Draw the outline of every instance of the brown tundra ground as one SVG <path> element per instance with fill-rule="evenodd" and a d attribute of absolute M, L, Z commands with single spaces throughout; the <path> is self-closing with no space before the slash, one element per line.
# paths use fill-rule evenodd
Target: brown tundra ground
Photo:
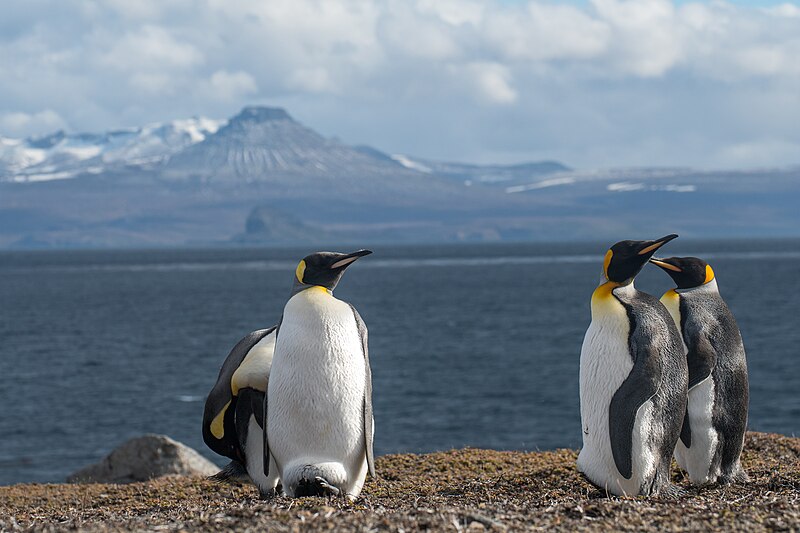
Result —
<path fill-rule="evenodd" d="M 683 474 L 673 467 L 673 478 L 686 492 L 677 498 L 610 497 L 587 482 L 575 469 L 576 451 L 570 450 L 525 453 L 467 449 L 421 455 L 405 454 L 377 458 L 378 479 L 368 481 L 360 499 L 352 504 L 339 499 L 316 498 L 259 500 L 254 487 L 217 484 L 199 478 L 171 477 L 127 485 L 24 484 L 0 488 L 0 531 L 32 530 L 61 530 L 114 531 L 118 530 L 357 531 L 388 531 L 575 530 L 656 531 L 713 530 L 800 531 L 800 439 L 770 434 L 748 433 L 742 461 L 751 479 L 749 484 L 692 488 Z"/>

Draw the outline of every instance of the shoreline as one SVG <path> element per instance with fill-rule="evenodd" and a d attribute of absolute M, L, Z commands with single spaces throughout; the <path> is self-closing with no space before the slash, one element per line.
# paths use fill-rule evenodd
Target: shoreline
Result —
<path fill-rule="evenodd" d="M 21 484 L 0 487 L 0 530 L 35 529 L 76 529 L 95 531 L 142 529 L 177 530 L 263 529 L 360 531 L 365 529 L 457 531 L 544 529 L 568 531 L 602 529 L 649 531 L 671 531 L 714 528 L 767 530 L 800 528 L 800 439 L 776 434 L 747 433 L 742 462 L 751 479 L 750 484 L 691 488 L 683 473 L 673 467 L 673 479 L 686 493 L 676 498 L 609 497 L 586 481 L 575 469 L 576 451 L 566 449 L 543 452 L 503 452 L 469 448 L 421 455 L 407 454 L 377 457 L 378 480 L 368 479 L 361 498 L 352 505 L 340 499 L 315 498 L 258 500 L 256 487 L 216 484 L 201 478 L 173 476 L 129 485 L 91 484 Z"/>

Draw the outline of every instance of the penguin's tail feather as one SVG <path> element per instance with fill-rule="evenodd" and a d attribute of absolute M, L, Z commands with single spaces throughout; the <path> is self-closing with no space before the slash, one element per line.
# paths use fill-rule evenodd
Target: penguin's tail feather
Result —
<path fill-rule="evenodd" d="M 348 476 L 342 463 L 332 462 L 311 464 L 300 464 L 292 465 L 285 470 L 287 493 L 295 497 L 312 496 L 338 496 L 343 495 L 344 487 Z"/>
<path fill-rule="evenodd" d="M 244 466 L 239 462 L 234 460 L 229 463 L 217 473 L 208 477 L 209 480 L 220 483 L 249 483 L 251 480 Z"/>

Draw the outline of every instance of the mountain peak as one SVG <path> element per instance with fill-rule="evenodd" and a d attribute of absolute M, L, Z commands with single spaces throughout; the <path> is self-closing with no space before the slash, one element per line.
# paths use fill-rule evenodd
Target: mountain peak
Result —
<path fill-rule="evenodd" d="M 231 122 L 256 122 L 277 121 L 284 120 L 293 121 L 292 117 L 282 108 L 261 106 L 248 106 L 243 108 L 240 113 L 231 119 Z"/>

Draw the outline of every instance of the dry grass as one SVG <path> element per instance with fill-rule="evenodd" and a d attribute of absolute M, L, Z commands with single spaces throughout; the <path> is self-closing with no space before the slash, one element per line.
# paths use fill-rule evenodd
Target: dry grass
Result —
<path fill-rule="evenodd" d="M 576 452 L 569 450 L 528 453 L 467 449 L 424 455 L 395 455 L 378 458 L 377 467 L 381 479 L 368 481 L 360 500 L 353 505 L 338 499 L 317 498 L 258 500 L 256 490 L 248 486 L 217 485 L 202 479 L 174 477 L 127 485 L 19 485 L 0 488 L 0 530 L 162 530 L 357 531 L 386 530 L 390 531 L 561 530 L 673 531 L 682 530 L 800 530 L 800 439 L 751 432 L 747 438 L 743 462 L 751 478 L 750 484 L 695 489 L 676 470 L 675 479 L 687 492 L 679 498 L 610 498 L 586 482 L 575 469 Z"/>

